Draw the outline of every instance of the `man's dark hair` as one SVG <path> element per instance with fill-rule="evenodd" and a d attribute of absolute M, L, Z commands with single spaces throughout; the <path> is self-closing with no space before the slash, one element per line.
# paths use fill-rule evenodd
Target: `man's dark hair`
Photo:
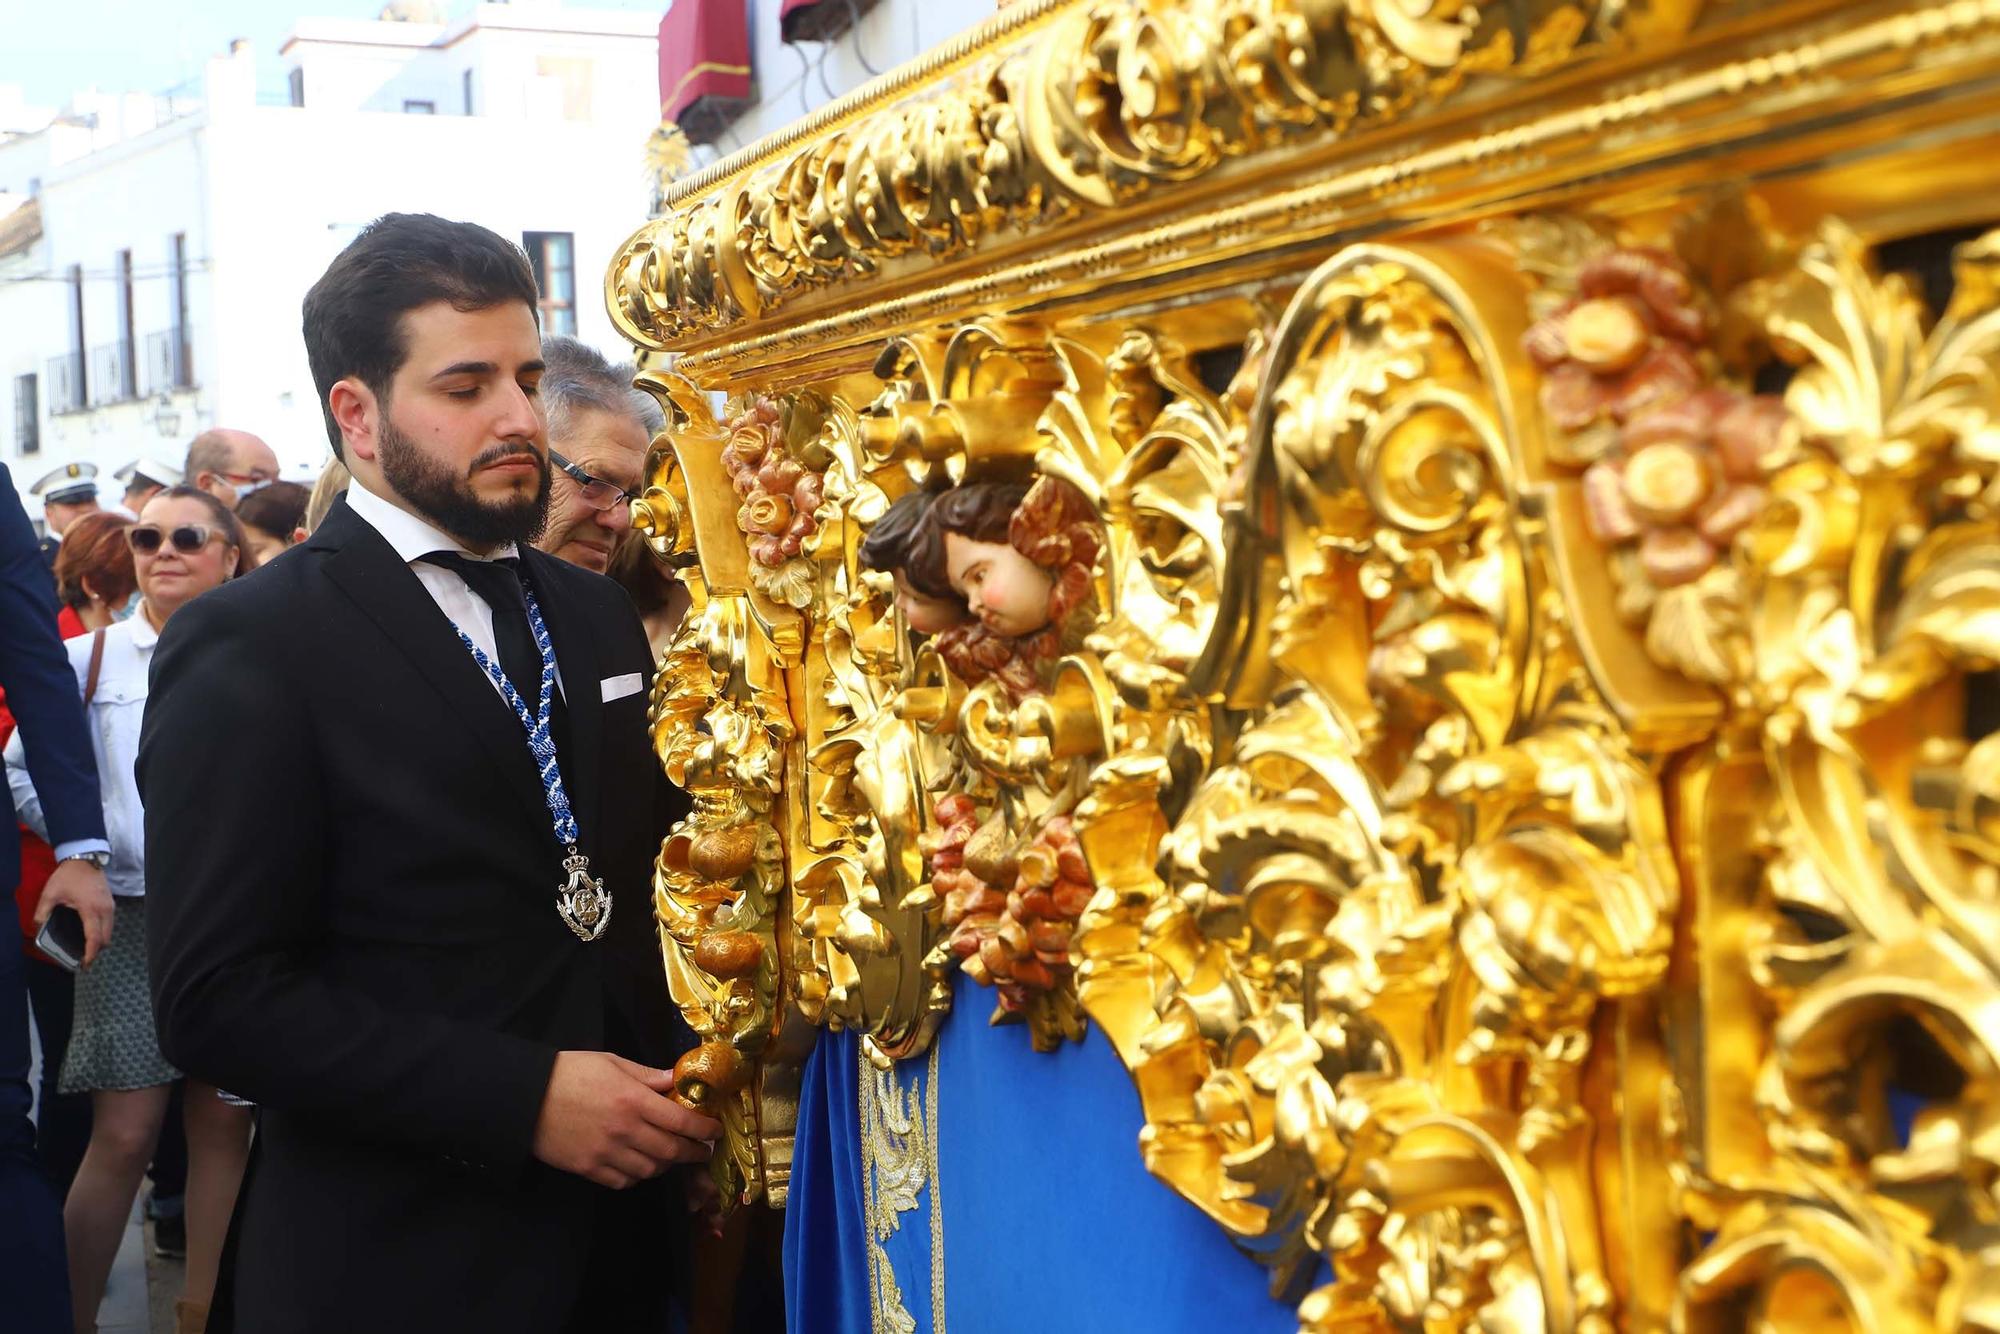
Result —
<path fill-rule="evenodd" d="M 520 300 L 539 318 L 538 294 L 530 264 L 521 248 L 484 227 L 425 214 L 387 213 L 369 224 L 337 257 L 308 292 L 303 303 L 303 334 L 332 449 L 343 460 L 341 432 L 329 404 L 330 389 L 345 377 L 358 377 L 386 406 L 390 385 L 408 352 L 401 319 L 407 312 L 442 300 L 467 313 Z"/>

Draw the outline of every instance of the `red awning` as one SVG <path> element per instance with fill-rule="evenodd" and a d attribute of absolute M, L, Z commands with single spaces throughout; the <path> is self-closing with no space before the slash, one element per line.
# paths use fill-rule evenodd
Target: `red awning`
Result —
<path fill-rule="evenodd" d="M 693 143 L 711 143 L 752 98 L 752 88 L 746 0 L 673 0 L 658 29 L 659 69 L 662 119 L 676 122 Z"/>

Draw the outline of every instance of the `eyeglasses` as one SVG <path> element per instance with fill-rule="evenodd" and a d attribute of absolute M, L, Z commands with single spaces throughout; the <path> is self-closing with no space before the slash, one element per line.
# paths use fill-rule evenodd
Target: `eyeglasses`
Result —
<path fill-rule="evenodd" d="M 239 501 L 273 484 L 278 478 L 265 475 L 260 472 L 236 473 L 222 471 L 214 474 L 230 484 L 235 495 Z"/>
<path fill-rule="evenodd" d="M 549 453 L 550 461 L 579 485 L 584 503 L 595 511 L 605 511 L 621 504 L 628 505 L 636 498 L 634 493 L 608 481 L 593 476 L 552 449 Z"/>
<path fill-rule="evenodd" d="M 160 551 L 163 541 L 170 543 L 176 552 L 191 555 L 200 551 L 211 541 L 222 536 L 205 524 L 178 525 L 170 530 L 162 530 L 158 525 L 140 524 L 126 529 L 128 543 L 135 554 L 151 555 Z"/>

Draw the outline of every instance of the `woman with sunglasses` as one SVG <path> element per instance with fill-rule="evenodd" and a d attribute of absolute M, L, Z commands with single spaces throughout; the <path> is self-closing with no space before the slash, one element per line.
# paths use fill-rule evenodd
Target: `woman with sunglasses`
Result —
<path fill-rule="evenodd" d="M 20 878 L 15 898 L 26 950 L 26 969 L 33 1021 L 42 1047 L 43 1064 L 38 1092 L 35 1141 L 45 1170 L 64 1194 L 75 1175 L 90 1137 L 91 1111 L 88 1095 L 62 1096 L 58 1083 L 72 1028 L 75 977 L 35 948 L 37 910 L 43 889 L 55 867 L 53 852 L 32 830 L 22 827 Z M 107 627 L 137 610 L 137 587 L 133 558 L 125 532 L 133 520 L 122 514 L 107 511 L 86 515 L 70 523 L 59 548 L 54 571 L 64 614 L 58 622 L 65 640 Z M 0 744 L 14 733 L 12 717 L 0 703 Z"/>
<path fill-rule="evenodd" d="M 171 1084 L 180 1076 L 158 1050 L 147 976 L 143 812 L 134 773 L 153 653 L 163 626 L 183 606 L 236 574 L 245 548 L 236 517 L 212 495 L 184 485 L 156 494 L 126 533 L 140 594 L 138 613 L 103 630 L 94 684 L 89 683 L 95 635 L 69 641 L 71 661 L 88 704 L 112 857 L 105 871 L 116 905 L 112 937 L 94 963 L 77 977 L 73 1029 L 60 1083 L 63 1093 L 91 1092 L 92 1136 L 65 1203 L 65 1218 L 76 1329 L 92 1331 L 111 1265 L 165 1116 Z M 177 1313 L 179 1329 L 200 1329 L 212 1293 L 221 1244 L 248 1151 L 248 1110 L 221 1102 L 214 1088 L 189 1080 L 184 1107 L 189 1152 L 187 1284 Z M 31 827 L 40 821 L 40 809 L 21 763 L 18 736 L 8 746 L 8 776 L 17 807 Z"/>

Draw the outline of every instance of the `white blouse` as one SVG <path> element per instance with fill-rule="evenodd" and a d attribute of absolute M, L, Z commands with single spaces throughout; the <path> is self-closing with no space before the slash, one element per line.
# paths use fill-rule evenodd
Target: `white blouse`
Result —
<path fill-rule="evenodd" d="M 88 710 L 111 856 L 105 877 L 115 896 L 135 897 L 144 895 L 144 816 L 135 770 L 148 686 L 149 667 L 159 635 L 141 611 L 105 630 L 104 651 L 96 690 Z M 17 729 L 3 750 L 9 789 L 20 820 L 39 835 L 47 837 L 43 813 L 26 768 L 22 737 Z M 94 636 L 86 634 L 65 642 L 81 696 Z"/>

